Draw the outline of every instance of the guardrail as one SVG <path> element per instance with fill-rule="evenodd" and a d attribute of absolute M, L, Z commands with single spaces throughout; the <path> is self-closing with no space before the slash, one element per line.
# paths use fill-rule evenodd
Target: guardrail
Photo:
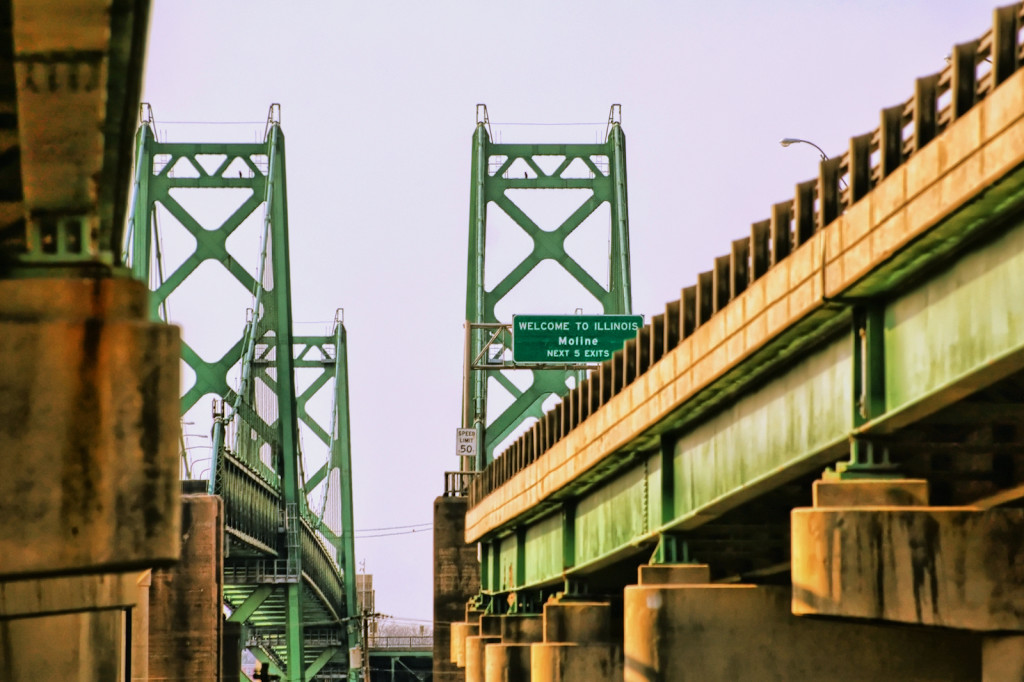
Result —
<path fill-rule="evenodd" d="M 476 472 L 445 471 L 445 478 L 444 497 L 463 497 L 467 495 L 472 481 L 476 476 Z"/>
<path fill-rule="evenodd" d="M 995 10 L 993 27 L 978 39 L 955 46 L 944 70 L 916 80 L 914 94 L 906 101 L 881 111 L 881 125 L 871 132 L 851 138 L 849 149 L 839 156 L 821 160 L 819 177 L 797 184 L 794 198 L 773 205 L 769 219 L 752 224 L 750 236 L 732 242 L 730 253 L 716 258 L 712 269 L 698 275 L 696 284 L 683 289 L 680 299 L 667 304 L 665 312 L 658 315 L 609 360 L 591 370 L 584 380 L 468 483 L 470 508 L 525 468 L 637 378 L 781 260 L 845 212 L 941 132 L 1016 72 L 1024 59 L 1020 36 L 1022 5 L 1017 3 Z"/>
<path fill-rule="evenodd" d="M 391 635 L 386 635 L 382 636 L 370 636 L 367 640 L 368 647 L 371 649 L 432 649 L 433 645 L 433 639 L 432 635 L 413 635 L 409 636 Z"/>
<path fill-rule="evenodd" d="M 303 633 L 303 642 L 306 647 L 313 647 L 344 646 L 348 643 L 344 632 L 340 629 L 306 628 Z M 253 628 L 249 630 L 246 640 L 246 647 L 284 647 L 287 643 L 287 634 L 282 631 L 267 631 Z"/>

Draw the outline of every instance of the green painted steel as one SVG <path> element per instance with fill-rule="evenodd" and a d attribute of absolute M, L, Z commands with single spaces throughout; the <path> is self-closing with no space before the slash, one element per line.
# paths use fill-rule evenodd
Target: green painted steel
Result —
<path fill-rule="evenodd" d="M 661 500 L 660 463 L 657 456 L 644 457 L 642 464 L 620 473 L 616 478 L 578 500 L 576 511 L 576 565 L 584 565 L 608 555 L 636 539 L 647 536 L 656 526 L 660 512 Z"/>
<path fill-rule="evenodd" d="M 617 120 L 610 118 L 606 141 L 602 144 L 496 144 L 491 142 L 486 115 L 478 123 L 473 140 L 467 278 L 466 321 L 471 324 L 498 323 L 494 307 L 543 261 L 554 261 L 599 302 L 605 314 L 627 314 L 631 312 L 625 154 L 625 137 Z M 497 370 L 472 370 L 463 411 L 466 429 L 476 427 L 481 435 L 477 466 L 481 469 L 494 458 L 494 451 L 525 419 L 542 417 L 542 402 L 552 394 L 563 396 L 568 392 L 567 377 L 575 375 L 559 370 L 532 370 L 532 384 L 523 391 Z M 488 292 L 484 283 L 488 203 L 504 211 L 533 241 L 532 251 Z M 608 289 L 566 252 L 565 241 L 603 203 L 609 204 L 611 217 L 610 272 Z M 593 195 L 556 229 L 546 232 L 507 196 L 506 190 L 539 190 L 590 189 Z M 513 403 L 498 415 L 487 413 L 487 379 L 492 377 L 513 396 Z M 518 162 L 525 163 L 534 177 L 509 177 L 508 169 Z M 469 341 L 475 352 L 487 342 L 482 330 L 472 330 Z M 562 157 L 558 167 L 546 173 L 539 157 Z M 578 177 L 569 167 L 581 163 L 591 177 Z M 595 162 L 594 157 L 607 158 L 607 168 Z M 511 338 L 502 338 L 507 347 L 511 347 Z"/>
<path fill-rule="evenodd" d="M 554 515 L 529 526 L 525 531 L 525 551 L 523 555 L 524 569 L 521 584 L 529 585 L 539 583 L 562 575 L 564 569 L 562 515 Z"/>
<path fill-rule="evenodd" d="M 920 286 L 890 303 L 885 314 L 885 405 L 888 412 L 900 410 L 973 374 L 988 365 L 1024 351 L 1024 224 L 1019 224 L 984 248 L 968 254 Z"/>
<path fill-rule="evenodd" d="M 517 536 L 514 534 L 500 539 L 497 566 L 497 574 L 496 591 L 506 591 L 514 589 L 519 585 L 516 579 L 516 572 L 520 547 Z"/>
<path fill-rule="evenodd" d="M 713 504 L 751 488 L 784 470 L 794 477 L 821 464 L 818 456 L 845 445 L 853 425 L 853 365 L 849 336 L 844 336 L 812 354 L 780 376 L 684 434 L 674 444 L 673 469 L 675 498 L 673 502 L 674 515 L 670 527 L 685 526 Z"/>
<path fill-rule="evenodd" d="M 526 525 L 523 558 L 512 535 L 501 541 L 498 579 L 483 588 L 490 593 L 554 584 L 566 575 L 631 551 L 642 544 L 657 546 L 656 555 L 677 562 L 685 553 L 685 540 L 671 534 L 695 525 L 716 504 L 748 493 L 783 471 L 792 477 L 826 465 L 841 456 L 853 426 L 854 402 L 852 335 L 846 334 L 809 354 L 783 374 L 696 425 L 661 441 L 661 447 L 640 458 L 639 464 L 619 470 L 614 477 L 575 500 L 563 504 L 563 512 Z M 525 568 L 520 581 L 510 580 L 510 568 L 521 560 Z M 565 519 L 572 520 L 571 533 L 564 532 Z"/>
<path fill-rule="evenodd" d="M 152 285 L 151 315 L 166 320 L 168 297 L 206 262 L 218 263 L 253 295 L 252 311 L 241 336 L 221 358 L 206 362 L 184 341 L 182 359 L 195 373 L 195 382 L 182 396 L 183 415 L 205 394 L 221 395 L 225 404 L 215 414 L 213 433 L 215 458 L 209 488 L 224 498 L 229 535 L 247 548 L 225 571 L 225 598 L 235 610 L 231 618 L 247 622 L 262 656 L 284 671 L 286 680 L 304 682 L 312 671 L 331 677 L 347 673 L 347 648 L 360 640 L 356 622 L 355 569 L 353 533 L 346 332 L 339 316 L 331 335 L 294 337 L 292 330 L 284 140 L 276 104 L 268 120 L 264 144 L 158 143 L 147 120 L 139 128 L 135 189 L 126 248 L 134 276 Z M 248 189 L 247 196 L 221 225 L 204 224 L 177 200 L 174 189 Z M 196 240 L 196 249 L 172 272 L 164 272 L 158 246 L 157 204 L 167 210 Z M 264 213 L 257 271 L 249 271 L 227 252 L 227 239 L 261 207 Z M 299 435 L 300 423 L 306 426 L 326 452 L 324 465 L 305 473 Z M 329 424 L 320 424 L 307 407 L 322 388 L 334 398 Z M 306 650 L 305 623 L 317 622 L 316 650 Z M 237 363 L 241 372 L 237 390 L 229 386 L 228 372 Z M 296 386 L 297 371 L 309 380 L 301 393 Z"/>

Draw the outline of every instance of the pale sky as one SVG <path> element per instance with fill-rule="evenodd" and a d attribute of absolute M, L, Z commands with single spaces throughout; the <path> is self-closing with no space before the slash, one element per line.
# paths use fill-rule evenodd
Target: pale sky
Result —
<path fill-rule="evenodd" d="M 270 103 L 280 103 L 286 140 L 294 318 L 299 332 L 325 333 L 336 308 L 344 308 L 349 340 L 355 530 L 431 524 L 433 499 L 443 491 L 443 471 L 457 469 L 453 430 L 459 426 L 471 143 L 477 102 L 487 103 L 492 123 L 601 123 L 588 126 L 492 126 L 503 142 L 594 142 L 612 103 L 621 103 L 627 152 L 633 311 L 651 318 L 756 222 L 769 216 L 771 204 L 792 198 L 794 185 L 817 174 L 818 153 L 808 146 L 779 147 L 781 137 L 803 137 L 838 156 L 852 136 L 877 128 L 880 109 L 909 99 L 915 78 L 939 71 L 954 44 L 976 38 L 990 26 L 994 5 L 982 0 L 843 0 L 563 2 L 407 2 L 154 0 L 144 97 L 153 106 L 160 135 L 170 141 L 253 141 L 264 125 L 179 125 L 171 121 L 263 121 Z M 356 540 L 357 558 L 374 577 L 378 611 L 402 619 L 432 619 L 432 537 L 428 532 Z M 227 320 L 222 346 L 238 338 L 248 302 L 245 291 L 213 290 L 172 299 L 172 314 L 189 340 Z M 537 280 L 508 313 L 599 312 L 567 292 L 557 278 Z"/>

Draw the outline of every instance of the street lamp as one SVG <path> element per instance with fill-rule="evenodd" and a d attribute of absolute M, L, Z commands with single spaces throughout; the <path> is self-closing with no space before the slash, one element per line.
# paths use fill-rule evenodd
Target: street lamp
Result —
<path fill-rule="evenodd" d="M 788 147 L 793 144 L 800 143 L 808 144 L 813 147 L 819 152 L 822 161 L 828 161 L 829 158 L 825 152 L 816 144 L 808 140 L 797 138 L 791 138 L 787 137 L 780 140 L 779 144 L 783 147 Z M 840 176 L 839 181 L 844 189 L 846 189 L 847 185 L 845 181 Z"/>
<path fill-rule="evenodd" d="M 796 143 L 804 143 L 813 146 L 820 153 L 822 160 L 828 160 L 829 158 L 823 150 L 819 146 L 812 142 L 807 140 L 796 138 L 791 138 L 787 137 L 780 140 L 780 145 L 784 148 Z"/>

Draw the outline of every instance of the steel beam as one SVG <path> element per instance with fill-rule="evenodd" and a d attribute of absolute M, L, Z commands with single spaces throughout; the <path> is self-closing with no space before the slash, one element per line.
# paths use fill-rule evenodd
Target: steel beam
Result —
<path fill-rule="evenodd" d="M 498 323 L 494 307 L 509 294 L 543 261 L 556 262 L 565 272 L 600 303 L 605 314 L 627 314 L 631 311 L 625 143 L 615 104 L 604 144 L 496 144 L 491 141 L 485 108 L 473 137 L 466 309 L 467 325 Z M 565 396 L 569 390 L 566 381 L 571 376 L 580 382 L 579 372 L 531 369 L 531 385 L 520 391 L 496 370 L 466 370 L 463 428 L 477 428 L 480 438 L 477 468 L 483 469 L 493 458 L 495 448 L 528 418 L 540 419 L 544 400 L 552 395 Z M 502 211 L 522 229 L 533 243 L 532 251 L 489 291 L 483 286 L 486 262 L 487 210 L 490 203 Z M 599 206 L 608 203 L 612 217 L 608 289 L 566 252 L 565 241 Z M 535 190 L 590 189 L 593 194 L 554 230 L 546 232 L 506 194 L 506 190 Z M 487 412 L 487 380 L 492 377 L 512 393 L 513 403 L 498 414 Z M 476 355 L 487 341 L 482 331 L 474 330 L 468 334 L 467 354 Z M 557 168 L 544 171 L 536 158 L 553 155 L 563 158 Z M 586 166 L 591 177 L 562 177 L 573 164 Z M 518 162 L 525 163 L 527 178 L 511 177 L 508 170 Z M 510 349 L 512 341 L 505 332 L 501 341 Z M 594 157 L 607 158 L 606 167 Z"/>

